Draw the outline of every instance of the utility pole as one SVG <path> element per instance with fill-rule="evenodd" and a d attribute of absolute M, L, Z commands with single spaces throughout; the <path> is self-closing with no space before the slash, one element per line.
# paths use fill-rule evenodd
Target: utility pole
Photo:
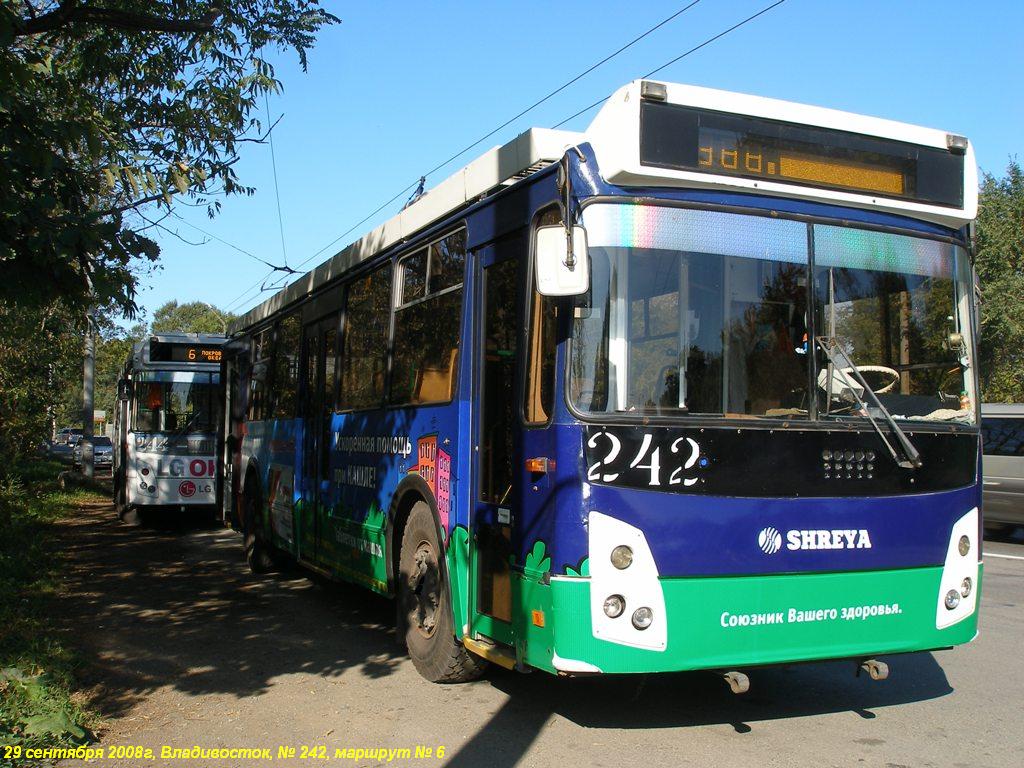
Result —
<path fill-rule="evenodd" d="M 86 330 L 84 346 L 83 383 L 83 398 L 82 421 L 83 430 L 81 456 L 82 472 L 85 477 L 92 479 L 94 475 L 93 451 L 91 444 L 94 428 L 94 378 L 95 370 L 94 347 L 94 332 L 91 314 L 86 314 Z M 86 451 L 86 445 L 85 441 L 89 441 L 90 450 Z"/>

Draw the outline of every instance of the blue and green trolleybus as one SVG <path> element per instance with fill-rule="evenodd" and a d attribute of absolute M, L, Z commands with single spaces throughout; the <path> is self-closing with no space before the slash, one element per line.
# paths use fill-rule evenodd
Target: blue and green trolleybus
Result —
<path fill-rule="evenodd" d="M 982 572 L 975 297 L 970 238 L 977 205 L 977 173 L 970 141 L 947 132 L 792 103 L 662 82 L 636 81 L 614 93 L 584 133 L 533 129 L 481 156 L 383 224 L 241 317 L 227 346 L 226 513 L 243 532 L 248 562 L 258 572 L 284 556 L 331 578 L 355 582 L 396 599 L 399 633 L 419 671 L 432 681 L 460 681 L 477 675 L 486 663 L 570 675 L 707 669 L 723 673 L 737 691 L 746 688 L 745 667 L 847 657 L 879 679 L 888 672 L 879 655 L 953 647 L 975 637 Z"/>

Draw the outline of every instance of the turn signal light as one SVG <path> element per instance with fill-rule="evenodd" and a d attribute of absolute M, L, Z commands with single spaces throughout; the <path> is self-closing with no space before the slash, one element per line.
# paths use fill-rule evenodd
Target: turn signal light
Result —
<path fill-rule="evenodd" d="M 525 460 L 525 467 L 528 472 L 539 474 L 543 474 L 554 471 L 555 467 L 555 461 L 546 457 L 536 457 L 534 458 L 529 458 Z"/>

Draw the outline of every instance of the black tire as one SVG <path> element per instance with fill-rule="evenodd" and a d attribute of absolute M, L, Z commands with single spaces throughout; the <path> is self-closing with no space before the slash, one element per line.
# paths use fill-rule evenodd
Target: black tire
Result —
<path fill-rule="evenodd" d="M 243 495 L 243 537 L 245 553 L 245 557 L 251 571 L 257 574 L 263 574 L 273 570 L 274 562 L 270 546 L 263 537 L 261 515 L 261 500 L 258 480 L 254 477 L 250 477 L 246 483 L 246 490 Z"/>
<path fill-rule="evenodd" d="M 115 506 L 118 516 L 122 523 L 132 526 L 137 526 L 141 524 L 141 512 L 135 507 L 128 504 L 127 497 L 127 489 L 124 482 L 119 482 L 115 494 Z"/>
<path fill-rule="evenodd" d="M 428 505 L 418 500 L 411 510 L 403 533 L 399 561 L 397 597 L 398 638 L 403 638 L 411 658 L 418 672 L 429 681 L 439 683 L 465 682 L 480 677 L 488 662 L 468 652 L 455 637 L 449 587 L 442 564 L 443 552 L 439 544 L 436 523 Z"/>
<path fill-rule="evenodd" d="M 119 474 L 112 474 L 112 499 L 116 514 L 120 517 L 124 508 L 124 483 Z"/>

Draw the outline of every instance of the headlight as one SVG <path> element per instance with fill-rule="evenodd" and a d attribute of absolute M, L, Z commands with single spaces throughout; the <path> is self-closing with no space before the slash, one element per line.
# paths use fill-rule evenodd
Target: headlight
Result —
<path fill-rule="evenodd" d="M 635 628 L 639 630 L 644 630 L 651 626 L 653 619 L 653 611 L 647 607 L 642 607 L 633 612 L 632 619 L 632 623 Z"/>
<path fill-rule="evenodd" d="M 623 597 L 619 595 L 611 595 L 604 600 L 603 609 L 606 615 L 610 618 L 616 618 L 622 614 L 625 608 L 625 602 Z"/>
<path fill-rule="evenodd" d="M 944 602 L 945 606 L 948 610 L 953 610 L 959 605 L 961 598 L 961 594 L 957 589 L 952 589 L 947 592 Z"/>
<path fill-rule="evenodd" d="M 611 561 L 614 567 L 620 570 L 624 570 L 632 564 L 633 558 L 633 551 L 628 545 L 619 545 L 614 548 L 611 553 Z"/>
<path fill-rule="evenodd" d="M 967 598 L 970 594 L 972 590 L 973 584 L 971 577 L 965 577 L 962 582 L 960 592 L 963 598 Z"/>
<path fill-rule="evenodd" d="M 966 535 L 962 535 L 959 540 L 958 545 L 958 550 L 961 556 L 965 556 L 969 553 L 970 549 L 970 538 Z"/>

